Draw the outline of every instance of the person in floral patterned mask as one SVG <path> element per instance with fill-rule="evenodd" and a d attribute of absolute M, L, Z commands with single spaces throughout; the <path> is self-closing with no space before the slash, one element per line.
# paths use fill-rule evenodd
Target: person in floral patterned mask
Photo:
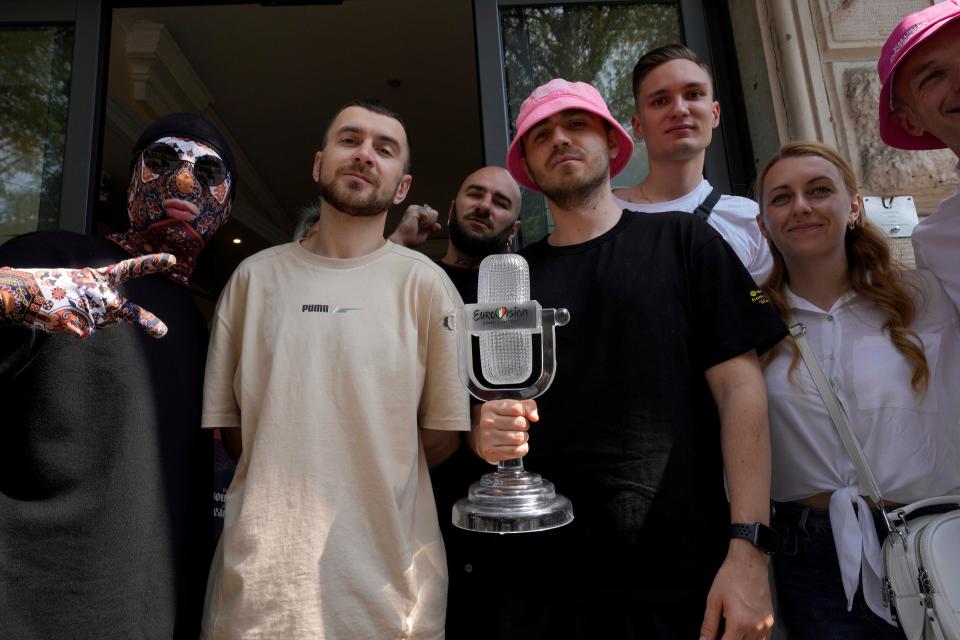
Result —
<path fill-rule="evenodd" d="M 175 282 L 188 285 L 199 254 L 216 231 L 228 218 L 236 181 L 235 163 L 229 145 L 216 128 L 200 116 L 189 113 L 174 113 L 157 120 L 144 131 L 134 146 L 131 176 L 127 199 L 131 229 L 107 237 L 134 258 L 99 268 L 0 268 L 0 319 L 47 332 L 65 332 L 84 338 L 99 328 L 121 321 L 141 326 L 149 335 L 159 338 L 166 333 L 166 325 L 152 313 L 125 299 L 116 288 L 126 279 L 163 271 Z"/>
<path fill-rule="evenodd" d="M 175 114 L 154 124 L 143 133 L 135 146 L 132 172 L 128 193 L 128 214 L 132 225 L 127 232 L 107 236 L 134 256 L 161 252 L 176 255 L 176 264 L 166 271 L 168 276 L 183 284 L 187 284 L 195 266 L 198 255 L 210 238 L 228 218 L 236 173 L 234 160 L 226 141 L 204 120 L 192 114 Z"/>
<path fill-rule="evenodd" d="M 214 543 L 212 437 L 200 428 L 204 365 L 208 339 L 207 325 L 188 286 L 198 253 L 227 218 L 237 179 L 231 152 L 220 133 L 207 120 L 192 114 L 172 114 L 150 125 L 133 148 L 128 196 L 131 229 L 107 238 L 55 230 L 19 235 L 0 247 L 0 282 L 0 358 L 0 550 L 0 609 L 3 625 L 0 636 L 22 638 L 196 638 Z"/>

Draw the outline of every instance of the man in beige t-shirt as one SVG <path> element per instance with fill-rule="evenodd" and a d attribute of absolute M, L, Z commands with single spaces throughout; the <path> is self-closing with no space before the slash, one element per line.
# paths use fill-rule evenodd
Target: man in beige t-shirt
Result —
<path fill-rule="evenodd" d="M 377 102 L 361 101 L 345 106 L 332 121 L 312 170 L 322 198 L 316 232 L 301 241 L 262 251 L 241 263 L 223 292 L 215 315 L 204 386 L 203 427 L 222 427 L 227 447 L 240 454 L 236 473 L 226 497 L 224 533 L 210 573 L 203 632 L 207 638 L 333 639 L 442 638 L 447 582 L 444 554 L 427 468 L 445 459 L 458 445 L 457 431 L 469 429 L 468 398 L 458 378 L 455 335 L 444 328 L 442 319 L 460 304 L 460 297 L 441 269 L 427 258 L 383 239 L 386 210 L 404 199 L 410 186 L 408 141 L 399 116 Z"/>

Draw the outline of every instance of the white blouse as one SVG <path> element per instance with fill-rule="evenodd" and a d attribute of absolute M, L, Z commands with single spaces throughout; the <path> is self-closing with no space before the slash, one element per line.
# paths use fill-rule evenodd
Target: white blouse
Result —
<path fill-rule="evenodd" d="M 886 314 L 859 294 L 849 291 L 826 312 L 786 289 L 786 302 L 806 329 L 809 343 L 842 403 L 886 501 L 905 504 L 922 498 L 957 492 L 960 487 L 960 322 L 957 311 L 936 278 L 929 271 L 904 271 L 903 279 L 917 304 L 917 316 L 912 327 L 922 341 L 930 373 L 926 394 L 918 395 L 911 386 L 912 367 L 882 329 Z M 889 620 L 889 612 L 882 604 L 880 546 L 871 517 L 858 521 L 854 503 L 862 514 L 871 510 L 860 496 L 870 494 L 866 485 L 859 481 L 853 462 L 846 453 L 818 391 L 802 359 L 790 380 L 787 375 L 792 352 L 785 341 L 776 357 L 765 369 L 773 459 L 772 498 L 784 503 L 831 491 L 830 516 L 849 609 L 862 575 L 865 600 L 874 612 Z"/>
<path fill-rule="evenodd" d="M 957 250 L 960 245 L 960 188 L 954 195 L 941 202 L 937 210 L 913 229 L 912 240 L 918 268 L 931 269 L 941 280 L 944 287 L 958 308 L 960 308 L 960 271 L 957 267 Z M 960 162 L 956 168 L 960 174 Z"/>

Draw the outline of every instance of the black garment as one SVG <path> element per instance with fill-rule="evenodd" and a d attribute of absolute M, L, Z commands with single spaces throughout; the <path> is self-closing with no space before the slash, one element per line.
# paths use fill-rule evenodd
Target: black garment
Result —
<path fill-rule="evenodd" d="M 446 625 L 447 637 L 451 640 L 470 637 L 477 613 L 477 587 L 473 578 L 473 566 L 490 566 L 489 551 L 490 534 L 465 531 L 452 525 L 452 508 L 457 500 L 466 496 L 469 486 L 480 479 L 483 474 L 493 471 L 495 467 L 478 458 L 463 441 L 461 447 L 448 459 L 431 470 L 431 480 L 437 507 L 439 523 L 445 546 L 449 578 L 447 620 Z M 477 302 L 478 270 L 451 266 L 438 261 L 457 289 L 465 304 Z M 479 358 L 479 352 L 475 350 L 474 358 Z"/>
<path fill-rule="evenodd" d="M 0 457 L 0 638 L 23 640 L 61 638 L 160 639 L 197 637 L 212 549 L 212 454 L 210 434 L 200 430 L 203 369 L 208 335 L 206 325 L 187 290 L 159 274 L 129 281 L 120 287 L 126 297 L 159 316 L 170 327 L 167 336 L 157 341 L 135 327 L 120 325 L 104 329 L 82 341 L 67 335 L 50 335 L 18 327 L 0 327 L 0 398 L 3 406 Z M 0 264 L 10 266 L 98 267 L 131 257 L 107 239 L 54 231 L 24 235 L 0 246 Z"/>
<path fill-rule="evenodd" d="M 780 535 L 780 547 L 772 561 L 779 605 L 779 625 L 786 629 L 793 640 L 905 640 L 905 633 L 897 626 L 891 625 L 871 610 L 865 601 L 861 583 L 856 592 L 851 610 L 847 610 L 847 602 L 828 510 L 814 509 L 793 503 L 775 503 L 772 523 Z M 871 513 L 880 543 L 884 544 L 888 534 L 882 513 L 874 509 Z"/>
<path fill-rule="evenodd" d="M 531 297 L 545 307 L 566 307 L 571 313 L 571 323 L 557 329 L 557 373 L 552 388 L 538 399 L 540 422 L 532 427 L 526 467 L 554 482 L 558 491 L 572 500 L 575 518 L 570 525 L 547 532 L 490 537 L 490 564 L 472 567 L 474 580 L 487 588 L 478 588 L 475 597 L 493 587 L 512 601 L 550 600 L 567 603 L 568 622 L 587 626 L 604 618 L 604 599 L 594 597 L 601 589 L 630 595 L 625 599 L 651 608 L 689 606 L 702 614 L 708 589 L 728 547 L 729 510 L 723 483 L 719 416 L 703 375 L 708 368 L 754 349 L 761 353 L 785 336 L 786 329 L 729 246 L 711 227 L 688 213 L 629 214 L 602 236 L 576 246 L 552 247 L 544 240 L 523 251 L 531 267 Z M 670 632 L 636 631 L 626 616 L 620 630 L 607 629 L 605 637 L 674 638 Z M 503 629 L 486 628 L 480 615 L 472 637 L 515 637 Z M 552 637 L 549 624 L 528 632 L 525 638 Z"/>
<path fill-rule="evenodd" d="M 468 268 L 453 266 L 437 261 L 438 266 L 442 268 L 456 287 L 464 303 L 470 304 L 477 303 L 479 268 Z"/>

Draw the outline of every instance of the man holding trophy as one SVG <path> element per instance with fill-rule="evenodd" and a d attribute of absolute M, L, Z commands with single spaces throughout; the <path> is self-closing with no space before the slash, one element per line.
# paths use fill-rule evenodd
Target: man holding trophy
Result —
<path fill-rule="evenodd" d="M 556 226 L 551 235 L 521 252 L 530 264 L 530 297 L 545 307 L 568 308 L 570 322 L 555 334 L 557 357 L 562 361 L 550 389 L 537 400 L 492 400 L 481 405 L 468 443 L 479 456 L 491 463 L 522 457 L 572 501 L 577 516 L 569 525 L 542 532 L 492 537 L 496 566 L 483 568 L 498 606 L 475 617 L 477 638 L 613 637 L 620 638 L 768 638 L 772 624 L 766 553 L 773 551 L 776 536 L 768 529 L 770 460 L 765 390 L 757 356 L 785 336 L 785 328 L 731 249 L 711 227 L 687 213 L 625 214 L 613 201 L 610 181 L 628 162 L 634 145 L 592 85 L 556 79 L 536 89 L 521 107 L 506 166 L 521 185 L 545 194 Z"/>

